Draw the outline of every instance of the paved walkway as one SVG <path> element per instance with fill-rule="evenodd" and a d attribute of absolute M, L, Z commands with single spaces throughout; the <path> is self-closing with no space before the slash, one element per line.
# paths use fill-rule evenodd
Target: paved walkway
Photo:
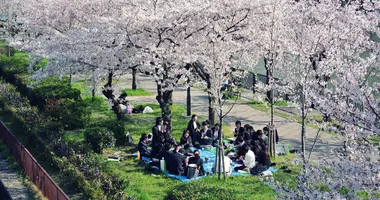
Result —
<path fill-rule="evenodd" d="M 252 125 L 256 130 L 261 129 L 270 122 L 270 113 L 258 111 L 243 102 L 235 105 L 227 117 L 225 117 L 225 122 L 233 131 L 235 121 L 241 120 L 243 125 L 248 123 Z M 280 141 L 277 148 L 288 144 L 297 149 L 301 149 L 301 126 L 297 123 L 288 121 L 282 117 L 274 116 L 275 124 L 278 128 L 278 130 Z M 326 157 L 331 158 L 335 158 L 331 150 L 338 148 L 344 143 L 338 139 L 340 138 L 323 132 L 314 149 L 311 159 L 316 162 Z M 199 115 L 208 116 L 208 100 L 207 93 L 200 89 L 192 88 L 191 94 L 192 96 L 192 112 Z M 156 94 L 156 85 L 154 81 L 151 77 L 143 76 L 139 76 L 137 86 L 153 93 Z M 173 95 L 174 104 L 185 105 L 186 103 L 186 90 L 183 88 L 177 88 Z M 317 130 L 312 128 L 307 127 L 307 138 L 306 145 L 308 152 L 310 150 L 317 132 Z M 132 79 L 130 75 L 126 75 L 121 77 L 116 83 L 120 88 L 130 88 Z M 151 96 L 147 97 L 127 97 L 132 102 L 136 102 L 157 103 L 155 96 Z M 228 102 L 225 107 L 226 111 L 230 108 L 231 102 Z M 250 93 L 243 94 L 248 98 Z"/>
<path fill-rule="evenodd" d="M 6 160 L 2 159 L 0 159 L 0 179 L 3 183 L 5 187 L 6 187 L 13 200 L 25 200 L 34 199 L 31 195 L 26 186 L 24 186 L 20 180 L 20 176 L 12 170 L 8 168 Z"/>

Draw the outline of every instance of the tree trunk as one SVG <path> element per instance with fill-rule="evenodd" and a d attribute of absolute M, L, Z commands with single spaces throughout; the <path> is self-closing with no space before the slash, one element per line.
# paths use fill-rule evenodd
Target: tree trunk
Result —
<path fill-rule="evenodd" d="M 157 94 L 156 99 L 158 102 L 162 111 L 162 118 L 167 121 L 171 124 L 171 116 L 172 112 L 171 111 L 171 107 L 173 104 L 172 98 L 173 90 L 170 90 L 162 91 L 162 86 L 159 84 L 157 84 Z"/>
<path fill-rule="evenodd" d="M 191 116 L 191 90 L 190 86 L 188 86 L 187 91 L 187 99 L 186 103 L 187 107 L 187 116 Z"/>
<path fill-rule="evenodd" d="M 95 99 L 95 88 L 92 88 L 92 101 L 96 100 Z"/>
<path fill-rule="evenodd" d="M 215 124 L 216 120 L 216 112 L 214 107 L 216 99 L 216 98 L 212 96 L 210 92 L 208 92 L 209 108 L 209 119 L 212 125 Z M 208 90 L 211 90 L 211 83 L 210 81 L 212 80 L 208 80 L 207 87 Z"/>
<path fill-rule="evenodd" d="M 117 120 L 121 120 L 123 117 L 123 112 L 122 114 L 119 104 L 120 106 L 120 102 L 116 99 L 115 100 L 115 95 L 113 94 L 113 90 L 111 89 L 112 85 L 113 76 L 113 72 L 109 72 L 108 76 L 108 80 L 106 86 L 105 84 L 102 92 L 103 94 L 107 99 L 112 101 L 112 109 L 116 115 L 117 119 Z"/>
<path fill-rule="evenodd" d="M 266 71 L 266 85 L 270 85 L 271 71 L 271 67 L 269 63 L 268 62 L 267 58 L 264 58 L 264 64 Z M 272 101 L 272 92 L 270 91 L 268 91 L 266 92 L 267 100 L 270 104 Z"/>
<path fill-rule="evenodd" d="M 301 137 L 302 153 L 303 160 L 305 163 L 305 150 L 306 132 L 306 123 L 305 119 L 306 117 L 305 98 L 304 88 L 302 86 L 301 91 L 301 105 L 302 123 Z"/>
<path fill-rule="evenodd" d="M 257 82 L 256 78 L 256 74 L 253 73 L 252 76 L 253 74 L 252 85 L 252 89 L 254 95 L 256 92 L 255 87 Z"/>
<path fill-rule="evenodd" d="M 132 90 L 136 90 L 137 89 L 136 76 L 137 70 L 138 69 L 134 68 L 132 70 Z"/>

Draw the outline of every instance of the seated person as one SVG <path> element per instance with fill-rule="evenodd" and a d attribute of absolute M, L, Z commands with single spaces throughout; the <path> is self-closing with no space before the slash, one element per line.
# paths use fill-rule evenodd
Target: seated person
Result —
<path fill-rule="evenodd" d="M 267 147 L 268 143 L 268 136 L 267 138 L 261 130 L 258 130 L 257 133 L 258 140 L 256 141 L 258 145 L 260 145 L 262 149 L 265 149 Z"/>
<path fill-rule="evenodd" d="M 245 131 L 243 134 L 243 138 L 246 144 L 250 144 L 251 142 L 251 134 L 249 132 Z"/>
<path fill-rule="evenodd" d="M 231 164 L 232 162 L 230 158 L 226 156 L 224 156 L 224 165 L 225 171 L 227 174 L 231 174 Z M 219 161 L 217 160 L 215 160 L 214 165 L 212 169 L 212 172 L 215 174 L 219 172 L 218 165 Z M 221 170 L 221 173 L 223 173 L 223 170 Z"/>
<path fill-rule="evenodd" d="M 267 170 L 270 168 L 271 163 L 269 154 L 264 150 L 260 150 L 257 155 L 257 162 L 256 166 L 255 166 L 251 169 L 250 173 L 254 175 L 258 175 Z"/>
<path fill-rule="evenodd" d="M 244 144 L 241 148 L 241 152 L 245 155 L 240 157 L 241 162 L 243 165 L 239 167 L 235 167 L 235 171 L 242 170 L 250 169 L 254 167 L 256 163 L 255 162 L 255 154 L 251 151 L 250 147 L 246 144 Z"/>
<path fill-rule="evenodd" d="M 200 132 L 199 144 L 200 143 L 202 145 L 211 145 L 213 141 L 212 139 L 212 135 L 211 131 L 208 127 L 208 126 L 207 122 L 203 122 L 202 124 L 203 128 Z"/>
<path fill-rule="evenodd" d="M 142 134 L 140 140 L 138 144 L 138 150 L 140 154 L 140 156 L 143 156 L 149 158 L 151 153 L 149 149 L 148 148 L 147 144 L 148 142 L 148 138 L 147 134 Z"/>
<path fill-rule="evenodd" d="M 169 159 L 170 159 L 171 155 L 174 152 L 170 151 L 171 147 L 172 146 L 168 143 L 167 142 L 164 146 L 164 147 L 163 151 L 160 152 L 160 156 L 158 156 L 162 158 L 161 159 L 163 158 L 165 161 L 166 165 L 166 169 L 168 172 L 170 167 L 171 167 Z M 158 166 L 159 168 L 159 163 L 157 164 Z"/>
<path fill-rule="evenodd" d="M 194 153 L 194 157 L 190 157 L 188 163 L 189 164 L 196 164 L 197 166 L 197 168 L 194 178 L 198 176 L 202 176 L 205 175 L 205 171 L 203 165 L 203 161 L 200 157 L 200 152 L 197 150 L 195 150 Z"/>
<path fill-rule="evenodd" d="M 239 147 L 243 145 L 244 143 L 244 137 L 241 133 L 241 135 L 238 135 L 234 142 L 234 145 L 237 147 Z"/>
<path fill-rule="evenodd" d="M 170 166 L 168 167 L 167 167 L 170 174 L 172 174 L 182 176 L 184 175 L 185 169 L 187 165 L 186 158 L 184 155 L 179 152 L 182 147 L 179 144 L 173 151 L 173 153 L 171 153 L 167 162 L 167 166 Z"/>
<path fill-rule="evenodd" d="M 184 146 L 185 149 L 189 148 L 187 147 L 191 147 L 193 146 L 192 141 L 192 139 L 190 135 L 190 131 L 189 130 L 185 130 L 183 133 L 183 135 L 180 140 L 180 145 Z"/>
<path fill-rule="evenodd" d="M 216 146 L 216 143 L 219 138 L 220 134 L 221 134 L 220 131 L 220 126 L 219 124 L 215 124 L 215 125 L 211 130 L 211 137 L 213 141 L 213 146 Z"/>
<path fill-rule="evenodd" d="M 236 137 L 240 134 L 243 134 L 244 130 L 245 131 L 243 127 L 241 125 L 241 121 L 236 121 L 235 124 L 236 128 L 234 130 L 234 137 Z"/>

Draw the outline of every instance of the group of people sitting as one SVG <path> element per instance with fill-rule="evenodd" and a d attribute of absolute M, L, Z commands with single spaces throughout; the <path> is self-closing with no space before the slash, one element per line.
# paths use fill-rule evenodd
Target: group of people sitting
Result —
<path fill-rule="evenodd" d="M 166 169 L 171 174 L 183 176 L 187 176 L 187 170 L 191 167 L 196 166 L 196 172 L 194 176 L 201 176 L 206 174 L 203 165 L 204 162 L 208 162 L 208 159 L 203 160 L 200 156 L 200 151 L 196 150 L 192 152 L 190 147 L 195 147 L 195 149 L 199 149 L 205 146 L 216 146 L 218 141 L 222 140 L 220 130 L 220 125 L 216 124 L 211 127 L 211 123 L 207 120 L 202 123 L 202 127 L 197 119 L 197 115 L 193 115 L 178 144 L 175 139 L 171 137 L 171 127 L 169 122 L 157 117 L 155 126 L 152 129 L 152 135 L 143 134 L 138 145 L 138 149 L 141 156 L 147 157 L 153 160 L 152 165 L 159 166 L 159 159 L 164 159 L 166 164 Z M 265 127 L 261 130 L 255 131 L 251 125 L 247 124 L 243 127 L 240 120 L 235 122 L 234 138 L 227 142 L 220 143 L 226 148 L 224 159 L 225 170 L 227 174 L 231 174 L 231 165 L 233 161 L 239 164 L 233 170 L 237 171 L 241 170 L 256 175 L 268 170 L 271 164 L 270 158 L 267 151 L 269 127 Z M 217 161 L 215 161 L 212 171 L 218 173 Z M 147 144 L 151 142 L 152 149 L 150 151 Z M 278 135 L 276 131 L 276 142 L 278 142 Z"/>

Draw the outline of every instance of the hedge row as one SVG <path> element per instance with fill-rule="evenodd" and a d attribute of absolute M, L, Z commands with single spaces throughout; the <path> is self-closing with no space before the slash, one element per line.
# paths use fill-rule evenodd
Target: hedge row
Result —
<path fill-rule="evenodd" d="M 51 120 L 40 114 L 37 108 L 30 105 L 27 99 L 20 94 L 13 85 L 2 83 L 0 81 L 0 106 L 5 113 L 12 118 L 11 120 L 19 126 L 21 130 L 26 130 L 23 134 L 17 136 L 25 140 L 24 145 L 38 158 L 42 158 L 45 163 L 50 163 L 50 166 L 59 171 L 60 183 L 71 191 L 76 192 L 83 192 L 86 199 L 101 199 L 106 194 L 103 186 L 106 182 L 110 185 L 122 185 L 119 187 L 126 187 L 126 182 L 115 177 L 109 177 L 103 174 L 99 167 L 101 162 L 98 156 L 91 153 L 83 155 L 78 155 L 69 145 L 66 153 L 62 153 L 62 146 L 68 146 L 64 143 L 60 142 L 63 131 L 63 125 Z M 121 188 L 117 188 L 106 192 L 113 195 Z"/>
<path fill-rule="evenodd" d="M 65 129 L 75 129 L 84 127 L 89 117 L 89 113 L 86 108 L 86 106 L 80 97 L 80 91 L 71 87 L 70 79 L 66 77 L 62 78 L 54 77 L 49 77 L 37 83 L 33 84 L 29 77 L 31 76 L 28 72 L 28 59 L 26 53 L 18 52 L 10 57 L 0 54 L 0 74 L 6 82 L 13 84 L 22 95 L 28 98 L 28 99 L 33 106 L 37 106 L 39 110 L 44 111 L 47 115 L 52 117 L 54 121 L 59 121 L 65 124 Z"/>

